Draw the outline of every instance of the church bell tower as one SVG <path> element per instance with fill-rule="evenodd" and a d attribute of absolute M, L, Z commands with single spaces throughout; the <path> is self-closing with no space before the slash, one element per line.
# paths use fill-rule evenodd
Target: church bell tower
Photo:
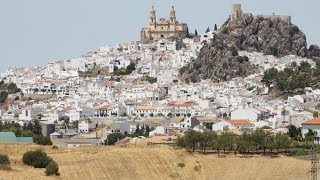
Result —
<path fill-rule="evenodd" d="M 169 15 L 170 19 L 170 23 L 171 23 L 175 24 L 176 22 L 176 12 L 174 6 L 171 7 L 170 16 Z"/>
<path fill-rule="evenodd" d="M 150 25 L 154 25 L 156 28 L 156 12 L 154 6 L 152 6 L 152 8 L 150 12 Z"/>

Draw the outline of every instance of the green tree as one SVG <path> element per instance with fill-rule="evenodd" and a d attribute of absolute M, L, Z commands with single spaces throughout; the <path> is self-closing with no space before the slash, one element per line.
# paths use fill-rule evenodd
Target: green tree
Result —
<path fill-rule="evenodd" d="M 201 134 L 199 139 L 201 148 L 203 154 L 206 154 L 206 149 L 216 140 L 217 136 L 217 134 L 215 132 L 211 131 L 205 131 L 202 133 Z"/>
<path fill-rule="evenodd" d="M 145 133 L 145 137 L 149 137 L 150 129 L 149 125 L 146 125 Z"/>
<path fill-rule="evenodd" d="M 250 152 L 250 150 L 252 147 L 252 138 L 251 134 L 244 132 L 246 133 L 244 133 L 241 135 L 237 144 L 238 146 L 239 152 L 244 154 L 245 157 L 245 154 Z"/>
<path fill-rule="evenodd" d="M 312 142 L 313 141 L 315 136 L 316 136 L 317 132 L 312 130 L 313 129 L 308 129 L 308 131 L 305 135 L 305 140 L 308 141 Z"/>
<path fill-rule="evenodd" d="M 41 135 L 35 135 L 33 138 L 34 143 L 41 145 L 52 145 L 52 142 L 49 137 L 48 137 Z"/>
<path fill-rule="evenodd" d="M 135 69 L 136 71 L 136 64 L 132 62 L 127 66 L 126 71 L 127 76 L 129 74 L 131 74 Z"/>
<path fill-rule="evenodd" d="M 213 123 L 206 122 L 202 124 L 204 125 L 204 128 L 205 126 L 208 130 L 212 130 L 212 127 Z"/>
<path fill-rule="evenodd" d="M 24 164 L 32 166 L 36 168 L 45 168 L 52 160 L 51 158 L 47 156 L 47 155 L 44 151 L 40 150 L 36 150 L 34 151 L 28 151 L 23 155 L 23 159 L 22 159 Z"/>
<path fill-rule="evenodd" d="M 195 150 L 199 142 L 200 138 L 200 136 L 201 136 L 199 132 L 192 130 L 190 130 L 186 132 L 184 138 L 185 138 L 185 142 L 186 146 L 187 147 L 192 149 L 192 152 L 195 152 Z"/>
<path fill-rule="evenodd" d="M 273 67 L 274 68 L 269 69 L 265 71 L 262 79 L 262 82 L 267 84 L 268 86 L 276 82 L 278 75 L 278 71 L 277 69 Z"/>
<path fill-rule="evenodd" d="M 112 133 L 114 134 L 109 134 L 107 137 L 106 142 L 105 140 L 105 145 L 113 145 L 120 140 L 122 140 L 124 137 L 124 135 L 120 133 Z"/>
<path fill-rule="evenodd" d="M 176 142 L 177 146 L 182 147 L 186 147 L 186 144 L 184 136 L 181 136 L 179 134 L 176 140 Z"/>
<path fill-rule="evenodd" d="M 8 93 L 5 91 L 1 91 L 0 94 L 0 103 L 4 103 L 7 99 L 8 97 Z"/>
<path fill-rule="evenodd" d="M 59 168 L 58 164 L 54 161 L 52 161 L 46 166 L 46 170 L 45 172 L 47 176 L 57 175 L 61 175 L 59 173 Z"/>
<path fill-rule="evenodd" d="M 291 142 L 288 135 L 287 134 L 283 134 L 280 133 L 276 134 L 276 135 L 274 139 L 274 147 L 276 148 L 277 152 L 278 155 L 280 149 L 285 149 L 287 153 L 288 148 L 289 149 Z"/>
<path fill-rule="evenodd" d="M 18 88 L 17 87 L 15 83 L 10 83 L 7 87 L 8 91 L 10 94 L 18 92 L 22 91 Z"/>
<path fill-rule="evenodd" d="M 42 135 L 42 128 L 39 121 L 37 120 L 34 121 L 33 129 L 32 130 L 35 135 Z"/>
<path fill-rule="evenodd" d="M 206 33 L 210 32 L 210 28 L 209 27 L 206 29 Z"/>
<path fill-rule="evenodd" d="M 218 30 L 217 25 L 216 23 L 214 26 L 214 31 L 217 31 Z"/>
<path fill-rule="evenodd" d="M 301 137 L 302 139 L 301 128 L 297 128 L 297 127 L 293 125 L 289 125 L 288 127 L 288 131 L 287 134 L 291 139 L 295 140 L 299 140 Z"/>
<path fill-rule="evenodd" d="M 320 116 L 317 115 L 319 115 L 318 111 L 313 111 L 313 117 L 315 118 Z"/>

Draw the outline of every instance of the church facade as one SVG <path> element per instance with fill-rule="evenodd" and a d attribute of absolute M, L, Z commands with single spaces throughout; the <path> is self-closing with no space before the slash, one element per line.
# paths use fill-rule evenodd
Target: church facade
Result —
<path fill-rule="evenodd" d="M 150 18 L 149 22 L 146 26 L 142 28 L 141 33 L 141 41 L 144 42 L 148 41 L 164 39 L 173 37 L 176 38 L 186 38 L 188 35 L 188 28 L 187 24 L 183 23 L 179 23 L 176 18 L 176 12 L 174 8 L 174 6 L 172 6 L 168 19 L 162 18 L 160 18 L 158 22 L 157 20 L 156 13 L 154 6 L 153 6 L 150 12 Z"/>

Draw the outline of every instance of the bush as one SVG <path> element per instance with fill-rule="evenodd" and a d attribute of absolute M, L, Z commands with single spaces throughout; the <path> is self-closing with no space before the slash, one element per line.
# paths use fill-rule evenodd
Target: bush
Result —
<path fill-rule="evenodd" d="M 40 150 L 35 150 L 37 151 L 28 151 L 23 155 L 23 159 L 22 159 L 24 164 L 32 166 L 36 168 L 45 168 L 52 160 L 51 158 L 47 156 L 47 155 L 44 151 Z"/>
<path fill-rule="evenodd" d="M 58 175 L 59 175 L 59 169 L 58 165 L 55 161 L 51 161 L 46 167 L 46 171 L 45 172 L 47 176 Z"/>
<path fill-rule="evenodd" d="M 44 136 L 40 135 L 36 135 L 35 137 L 34 135 L 34 141 L 36 144 L 43 145 L 52 145 L 52 142 L 49 137 Z"/>
<path fill-rule="evenodd" d="M 224 34 L 227 34 L 228 32 L 228 28 L 224 27 L 221 32 Z"/>
<path fill-rule="evenodd" d="M 230 49 L 229 50 L 232 54 L 232 56 L 238 56 L 239 54 L 237 49 L 235 48 L 237 47 L 232 46 L 228 48 Z"/>
<path fill-rule="evenodd" d="M 7 155 L 1 154 L 0 155 L 0 165 L 6 165 L 10 164 L 9 157 Z"/>
<path fill-rule="evenodd" d="M 290 155 L 293 156 L 304 156 L 309 154 L 308 150 L 304 149 L 293 149 L 295 150 L 291 150 Z"/>
<path fill-rule="evenodd" d="M 185 163 L 178 163 L 178 167 L 182 168 L 186 166 Z"/>
<path fill-rule="evenodd" d="M 58 149 L 58 146 L 54 145 L 53 147 L 52 145 L 52 149 Z"/>
<path fill-rule="evenodd" d="M 106 140 L 105 141 L 105 145 L 114 145 L 118 140 L 122 140 L 125 136 L 123 134 L 119 133 L 114 133 L 109 135 L 108 135 Z"/>

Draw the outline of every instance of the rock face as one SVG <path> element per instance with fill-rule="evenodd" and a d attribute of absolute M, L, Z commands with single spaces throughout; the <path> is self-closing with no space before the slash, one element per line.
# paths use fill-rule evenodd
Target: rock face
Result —
<path fill-rule="evenodd" d="M 249 59 L 246 57 L 239 56 L 237 51 L 235 47 L 228 47 L 222 42 L 216 43 L 212 43 L 214 42 L 205 44 L 198 57 L 196 61 L 190 63 L 186 66 L 180 69 L 181 79 L 187 82 L 197 82 L 203 79 L 210 79 L 215 82 L 226 81 L 230 80 L 235 77 L 245 77 L 257 71 L 256 67 L 250 64 Z"/>
<path fill-rule="evenodd" d="M 260 16 L 254 16 L 251 14 L 243 14 L 240 18 L 233 20 L 228 19 L 221 28 L 219 32 L 215 33 L 211 42 L 207 42 L 201 50 L 200 54 L 197 59 L 181 69 L 180 74 L 182 80 L 196 82 L 202 79 L 211 79 L 215 82 L 232 80 L 232 78 L 239 77 L 245 77 L 257 71 L 256 67 L 255 67 L 248 62 L 246 57 L 242 57 L 235 54 L 234 50 L 243 50 L 251 52 L 261 52 L 268 55 L 272 55 L 280 57 L 292 54 L 304 57 L 308 57 L 314 59 L 320 56 L 320 50 L 319 46 L 311 45 L 309 51 L 307 47 L 306 36 L 298 27 L 280 19 L 281 18 L 267 18 Z"/>
<path fill-rule="evenodd" d="M 307 48 L 306 37 L 304 33 L 296 26 L 288 23 L 278 18 L 265 18 L 261 16 L 256 16 L 256 17 L 251 14 L 244 14 L 240 18 L 235 20 L 229 21 L 221 28 L 221 32 L 217 34 L 217 38 L 223 41 L 228 44 L 233 44 L 239 48 L 251 52 L 264 52 L 262 53 L 278 56 L 284 56 L 292 54 L 304 57 L 307 56 Z"/>
<path fill-rule="evenodd" d="M 319 56 L 320 58 L 320 47 L 316 45 L 311 45 L 308 50 L 308 57 L 315 60 L 318 59 L 320 59 Z"/>

